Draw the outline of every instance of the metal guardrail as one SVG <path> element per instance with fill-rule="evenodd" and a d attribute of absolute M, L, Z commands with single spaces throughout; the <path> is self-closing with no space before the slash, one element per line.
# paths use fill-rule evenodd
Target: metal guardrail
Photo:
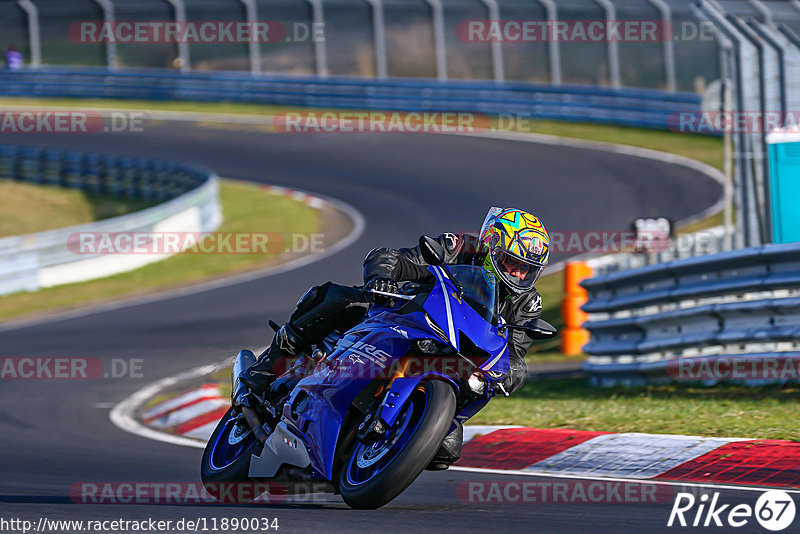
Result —
<path fill-rule="evenodd" d="M 155 206 L 118 217 L 66 228 L 0 239 L 0 295 L 103 277 L 137 268 L 165 258 L 168 254 L 89 254 L 74 250 L 75 236 L 91 234 L 116 234 L 122 232 L 145 234 L 156 232 L 209 232 L 218 228 L 222 220 L 216 174 L 202 169 L 147 159 L 132 159 L 77 152 L 44 151 L 40 149 L 0 145 L 0 179 L 4 179 L 72 188 L 119 197 L 161 202 Z"/>
<path fill-rule="evenodd" d="M 670 241 L 669 247 L 663 250 L 646 253 L 638 252 L 621 252 L 588 259 L 587 263 L 592 269 L 595 276 L 602 276 L 616 272 L 639 268 L 650 265 L 661 264 L 679 259 L 719 253 L 726 250 L 726 238 L 724 226 L 716 226 L 707 229 L 692 233 L 680 235 Z"/>
<path fill-rule="evenodd" d="M 154 70 L 135 70 L 115 71 L 93 68 L 49 68 L 37 70 L 0 71 L 0 95 L 30 97 L 74 97 L 247 102 L 273 105 L 382 110 L 442 112 L 457 111 L 491 114 L 507 113 L 517 117 L 584 121 L 663 129 L 674 127 L 676 114 L 700 112 L 700 96 L 693 93 L 670 93 L 651 89 L 611 88 L 577 85 L 556 86 L 515 82 L 499 84 L 487 81 L 476 81 L 409 79 L 374 79 L 350 77 L 277 76 L 256 76 L 232 73 L 185 73 Z"/>
<path fill-rule="evenodd" d="M 605 275 L 583 281 L 581 285 L 588 290 L 589 300 L 582 308 L 590 315 L 584 326 L 591 332 L 591 340 L 583 349 L 590 357 L 584 367 L 595 385 L 642 384 L 656 380 L 682 379 L 673 372 L 687 359 L 717 359 L 722 356 L 749 361 L 769 358 L 784 360 L 796 359 L 800 350 L 800 244 L 769 245 L 679 260 Z M 725 377 L 711 375 L 703 377 L 703 382 L 713 382 Z"/>

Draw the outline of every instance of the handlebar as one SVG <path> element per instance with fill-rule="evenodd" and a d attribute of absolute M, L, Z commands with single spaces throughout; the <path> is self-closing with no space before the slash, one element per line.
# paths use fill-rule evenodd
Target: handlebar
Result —
<path fill-rule="evenodd" d="M 373 289 L 362 289 L 362 292 L 366 294 L 372 294 L 377 295 L 404 300 L 413 300 L 414 296 L 386 292 L 380 291 Z"/>

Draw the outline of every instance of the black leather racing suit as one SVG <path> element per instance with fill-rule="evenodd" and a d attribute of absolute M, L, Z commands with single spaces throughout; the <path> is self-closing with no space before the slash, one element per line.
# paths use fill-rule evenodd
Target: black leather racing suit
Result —
<path fill-rule="evenodd" d="M 428 265 L 423 258 L 420 249 L 418 247 L 395 249 L 385 248 L 377 248 L 368 253 L 364 262 L 364 282 L 368 283 L 375 278 L 387 278 L 397 282 L 406 281 L 421 281 L 429 277 Z M 540 317 L 542 308 L 541 298 L 536 288 L 520 294 L 513 294 L 507 291 L 501 283 L 500 313 L 507 322 L 515 324 L 522 324 Z M 445 264 L 481 265 L 486 254 L 476 252 L 478 241 L 475 236 L 468 234 L 461 236 L 449 233 L 445 233 L 436 238 L 445 250 Z M 533 340 L 520 330 L 512 330 L 510 334 L 509 344 L 510 358 L 510 372 L 503 385 L 507 392 L 511 393 L 519 389 L 524 383 L 527 372 L 525 356 Z"/>

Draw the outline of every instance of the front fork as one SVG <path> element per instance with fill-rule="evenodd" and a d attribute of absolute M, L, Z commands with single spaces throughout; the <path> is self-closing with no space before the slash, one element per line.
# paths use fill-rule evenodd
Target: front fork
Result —
<path fill-rule="evenodd" d="M 240 377 L 244 371 L 255 363 L 256 357 L 252 351 L 248 350 L 241 350 L 235 358 L 232 373 L 232 380 L 231 395 L 232 405 L 236 406 L 240 406 L 246 403 L 246 397 L 250 394 L 249 390 L 245 385 L 241 383 Z"/>
<path fill-rule="evenodd" d="M 416 376 L 412 377 L 398 377 L 393 379 L 389 388 L 376 410 L 371 414 L 358 426 L 357 440 L 364 442 L 373 441 L 382 437 L 395 423 L 402 409 L 409 400 L 410 396 L 423 380 L 431 377 L 427 376 Z M 457 387 L 449 378 L 445 380 Z M 437 374 L 437 378 L 445 379 L 444 377 Z"/>
<path fill-rule="evenodd" d="M 262 407 L 275 419 L 276 415 L 275 409 L 264 399 L 257 396 L 253 393 L 241 382 L 240 377 L 245 370 L 255 363 L 256 357 L 252 351 L 248 350 L 241 350 L 235 358 L 232 373 L 232 384 L 231 393 L 232 405 L 239 408 L 248 426 L 253 433 L 254 437 L 263 445 L 268 438 L 268 434 L 264 429 L 264 424 L 258 414 L 253 398 L 255 396 Z"/>

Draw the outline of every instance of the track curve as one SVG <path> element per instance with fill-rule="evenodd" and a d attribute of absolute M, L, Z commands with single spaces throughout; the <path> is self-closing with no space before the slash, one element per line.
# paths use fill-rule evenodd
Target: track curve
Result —
<path fill-rule="evenodd" d="M 225 287 L 0 332 L 2 356 L 81 356 L 98 358 L 108 365 L 112 359 L 143 358 L 141 378 L 82 381 L 4 381 L 0 387 L 0 442 L 4 454 L 0 491 L 0 516 L 86 519 L 277 516 L 285 532 L 388 528 L 391 532 L 499 530 L 581 532 L 604 524 L 603 531 L 658 530 L 666 524 L 669 504 L 649 505 L 550 504 L 544 506 L 464 503 L 456 495 L 457 486 L 466 481 L 497 480 L 499 476 L 460 472 L 426 473 L 390 506 L 376 512 L 352 512 L 336 499 L 326 504 L 282 505 L 268 508 L 213 506 L 92 506 L 71 504 L 67 495 L 72 484 L 90 481 L 197 481 L 200 451 L 147 440 L 118 430 L 108 419 L 108 408 L 148 383 L 218 359 L 243 347 L 263 346 L 267 340 L 266 319 L 285 320 L 300 293 L 311 284 L 330 279 L 345 283 L 358 283 L 363 255 L 372 247 L 413 245 L 420 233 L 473 230 L 490 205 L 518 205 L 536 211 L 551 231 L 624 230 L 635 216 L 667 215 L 680 220 L 713 205 L 722 193 L 719 184 L 699 172 L 662 162 L 594 150 L 487 139 L 430 135 L 267 134 L 238 127 L 216 127 L 195 123 L 147 122 L 144 134 L 124 133 L 75 136 L 4 136 L 3 142 L 188 161 L 213 168 L 222 176 L 288 186 L 346 200 L 363 214 L 368 227 L 360 239 L 348 249 L 300 269 Z"/>

